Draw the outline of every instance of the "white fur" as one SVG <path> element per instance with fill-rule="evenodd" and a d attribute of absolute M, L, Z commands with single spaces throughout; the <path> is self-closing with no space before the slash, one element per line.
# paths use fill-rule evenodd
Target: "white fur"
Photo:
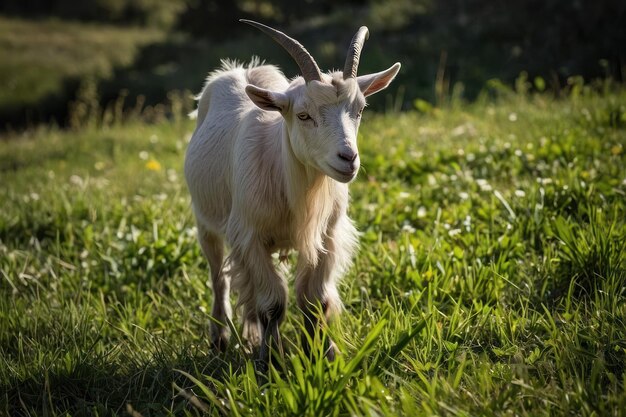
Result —
<path fill-rule="evenodd" d="M 277 270 L 271 255 L 275 252 L 298 251 L 295 286 L 298 303 L 305 312 L 315 303 L 321 303 L 327 316 L 339 311 L 341 304 L 336 286 L 339 279 L 350 266 L 357 244 L 357 232 L 347 214 L 349 197 L 347 183 L 355 178 L 359 165 L 356 140 L 361 111 L 365 105 L 365 96 L 385 88 L 397 73 L 399 64 L 382 73 L 344 80 L 340 73 L 324 74 L 322 82 L 314 81 L 307 83 L 300 77 L 289 82 L 276 67 L 254 61 L 247 67 L 223 60 L 222 68 L 210 74 L 199 98 L 196 129 L 192 137 L 185 159 L 185 174 L 197 223 L 201 247 L 210 264 L 215 297 L 212 315 L 218 322 L 225 323 L 232 317 L 229 299 L 230 284 L 239 295 L 238 303 L 244 310 L 244 336 L 254 343 L 266 336 L 268 322 L 281 323 L 287 301 L 287 282 Z M 212 324 L 213 343 L 224 344 L 229 337 L 228 326 Z M 229 262 L 223 263 L 224 239 L 230 248 Z M 306 112 L 311 120 L 299 120 Z M 338 154 L 354 157 L 351 162 Z"/>

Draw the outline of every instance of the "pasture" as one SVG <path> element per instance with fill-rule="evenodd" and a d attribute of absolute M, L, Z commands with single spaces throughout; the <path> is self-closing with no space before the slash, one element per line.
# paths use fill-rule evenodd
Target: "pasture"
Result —
<path fill-rule="evenodd" d="M 508 90 L 470 104 L 455 102 L 436 108 L 417 102 L 420 112 L 377 114 L 366 111 L 359 139 L 363 168 L 351 188 L 351 214 L 361 234 L 357 261 L 339 287 L 346 309 L 330 330 L 343 354 L 333 363 L 304 356 L 298 339 L 303 323 L 292 299 L 282 328 L 286 352 L 282 369 L 271 371 L 268 383 L 259 387 L 251 357 L 235 339 L 226 354 L 216 354 L 209 347 L 208 327 L 211 298 L 207 270 L 196 241 L 189 197 L 182 174 L 183 157 L 194 123 L 182 117 L 181 104 L 173 117 L 146 124 L 137 118 L 78 121 L 71 130 L 42 127 L 5 135 L 0 142 L 0 414 L 10 416 L 207 415 L 276 416 L 580 415 L 619 416 L 626 408 L 626 92 L 607 81 L 604 89 L 574 84 L 564 98 Z"/>

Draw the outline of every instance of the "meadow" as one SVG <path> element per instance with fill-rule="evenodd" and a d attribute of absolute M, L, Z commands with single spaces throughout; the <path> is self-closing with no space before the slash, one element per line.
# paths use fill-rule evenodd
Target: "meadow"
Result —
<path fill-rule="evenodd" d="M 208 333 L 211 299 L 206 263 L 200 254 L 182 170 L 184 151 L 195 124 L 183 117 L 185 105 L 174 100 L 167 117 L 123 117 L 112 108 L 107 118 L 91 117 L 86 104 L 70 130 L 44 126 L 6 135 L 0 142 L 0 415 L 57 416 L 163 415 L 304 416 L 421 416 L 440 415 L 473 416 L 623 415 L 626 403 L 626 91 L 608 81 L 598 88 L 574 83 L 563 98 L 501 88 L 495 98 L 483 96 L 471 104 L 453 102 L 436 108 L 418 100 L 414 112 L 365 113 L 359 139 L 363 170 L 351 187 L 351 213 L 361 234 L 359 255 L 339 288 L 346 308 L 330 330 L 342 353 L 334 363 L 305 356 L 298 339 L 303 324 L 292 298 L 283 331 L 286 352 L 281 370 L 272 370 L 267 383 L 260 385 L 252 361 L 236 336 L 224 355 L 210 350 Z"/>

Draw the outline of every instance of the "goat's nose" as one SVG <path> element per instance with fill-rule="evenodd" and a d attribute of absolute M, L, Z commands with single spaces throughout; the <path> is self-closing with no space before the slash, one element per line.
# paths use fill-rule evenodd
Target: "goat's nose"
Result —
<path fill-rule="evenodd" d="M 337 155 L 339 158 L 345 161 L 349 162 L 353 162 L 357 158 L 358 154 L 359 153 L 348 151 L 344 152 L 339 152 Z"/>

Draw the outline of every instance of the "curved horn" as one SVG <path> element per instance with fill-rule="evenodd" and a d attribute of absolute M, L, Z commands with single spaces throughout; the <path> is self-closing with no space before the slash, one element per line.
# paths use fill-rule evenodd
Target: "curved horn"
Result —
<path fill-rule="evenodd" d="M 343 79 L 351 78 L 355 78 L 357 75 L 358 66 L 361 52 L 363 47 L 364 42 L 369 38 L 369 32 L 367 26 L 361 26 L 358 31 L 354 36 L 351 42 L 345 64 L 343 74 Z"/>
<path fill-rule="evenodd" d="M 277 30 L 257 22 L 240 18 L 240 22 L 246 23 L 257 28 L 267 34 L 285 49 L 292 57 L 298 65 L 305 80 L 307 82 L 314 80 L 321 81 L 321 73 L 319 68 L 315 61 L 308 51 L 296 40 Z"/>

